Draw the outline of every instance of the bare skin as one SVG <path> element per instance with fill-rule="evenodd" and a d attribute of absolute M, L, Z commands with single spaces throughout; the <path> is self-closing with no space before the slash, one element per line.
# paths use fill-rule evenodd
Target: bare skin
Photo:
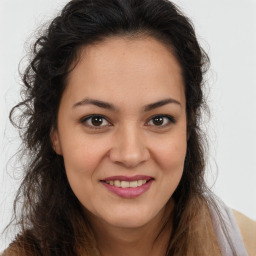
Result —
<path fill-rule="evenodd" d="M 256 221 L 254 221 L 243 214 L 235 210 L 233 211 L 241 232 L 245 246 L 249 255 L 250 256 L 255 256 L 256 254 Z"/>
<path fill-rule="evenodd" d="M 61 100 L 58 116 L 58 127 L 51 133 L 55 152 L 63 156 L 68 180 L 73 191 L 83 206 L 89 218 L 95 233 L 98 246 L 103 256 L 132 256 L 164 255 L 171 230 L 170 225 L 156 241 L 161 227 L 173 208 L 173 202 L 167 206 L 168 202 L 179 183 L 183 173 L 187 144 L 186 117 L 186 104 L 184 86 L 180 65 L 170 50 L 163 44 L 152 38 L 133 39 L 114 37 L 95 45 L 89 46 L 82 49 L 79 62 L 69 76 L 68 83 Z M 137 196 L 130 198 L 125 198 L 107 189 L 102 180 L 111 177 L 118 176 L 133 177 L 139 175 L 151 176 L 153 180 L 148 190 Z M 88 102 L 88 98 L 108 102 L 104 106 Z M 95 128 L 99 119 L 94 121 L 89 117 L 93 114 L 102 115 L 99 125 Z"/>
<path fill-rule="evenodd" d="M 113 227 L 110 229 L 105 229 L 101 222 L 93 223 L 100 253 L 103 256 L 110 256 L 114 255 L 127 256 L 133 255 L 134 256 L 144 256 L 165 255 L 169 239 L 172 229 L 172 224 L 171 219 L 165 229 L 160 233 L 159 237 L 156 236 L 159 234 L 162 223 L 162 219 L 155 219 L 150 223 L 137 229 L 127 229 L 123 230 Z M 172 200 L 169 205 L 163 212 L 163 218 L 167 218 L 172 210 L 174 205 Z"/>

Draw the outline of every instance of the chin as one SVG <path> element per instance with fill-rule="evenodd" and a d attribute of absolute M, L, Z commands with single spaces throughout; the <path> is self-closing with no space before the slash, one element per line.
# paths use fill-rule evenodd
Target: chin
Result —
<path fill-rule="evenodd" d="M 122 216 L 121 218 L 117 218 L 113 220 L 110 220 L 110 224 L 113 226 L 121 228 L 134 229 L 139 228 L 145 226 L 149 221 L 150 223 L 150 218 L 143 217 L 139 217 L 139 218 L 135 216 Z"/>
<path fill-rule="evenodd" d="M 126 209 L 121 212 L 117 212 L 117 210 L 114 215 L 112 210 L 108 216 L 103 216 L 104 220 L 113 226 L 123 228 L 138 228 L 144 226 L 153 220 L 157 214 L 157 212 L 147 211 L 144 212 L 142 209 L 140 212 L 138 208 L 134 211 Z"/>

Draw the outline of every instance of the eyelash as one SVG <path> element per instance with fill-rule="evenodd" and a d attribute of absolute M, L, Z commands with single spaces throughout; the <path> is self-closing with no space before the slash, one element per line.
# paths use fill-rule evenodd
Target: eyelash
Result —
<path fill-rule="evenodd" d="M 83 118 L 82 118 L 80 122 L 90 129 L 93 129 L 98 130 L 103 128 L 107 126 L 111 126 L 112 125 L 95 126 L 86 124 L 86 122 L 94 117 L 98 117 L 103 119 L 109 122 L 103 115 L 95 114 L 87 116 Z M 176 123 L 176 122 L 175 118 L 169 115 L 163 114 L 159 114 L 152 116 L 147 123 L 157 117 L 167 118 L 169 122 L 169 124 L 167 124 L 159 126 L 156 125 L 154 125 L 160 129 L 170 125 Z"/>

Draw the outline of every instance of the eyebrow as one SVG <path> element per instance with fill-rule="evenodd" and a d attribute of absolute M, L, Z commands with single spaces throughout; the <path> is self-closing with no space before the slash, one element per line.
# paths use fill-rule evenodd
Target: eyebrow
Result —
<path fill-rule="evenodd" d="M 84 99 L 78 102 L 73 105 L 73 108 L 75 108 L 79 106 L 89 105 L 93 105 L 116 112 L 119 112 L 119 110 L 117 107 L 110 103 L 95 99 L 87 98 Z M 159 107 L 163 106 L 167 104 L 171 104 L 172 103 L 181 106 L 181 104 L 180 102 L 176 100 L 171 98 L 167 98 L 144 106 L 143 108 L 144 112 L 150 111 Z"/>

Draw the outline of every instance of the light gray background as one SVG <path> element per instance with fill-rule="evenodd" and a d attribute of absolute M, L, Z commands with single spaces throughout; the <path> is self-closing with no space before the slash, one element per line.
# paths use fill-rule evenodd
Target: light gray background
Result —
<path fill-rule="evenodd" d="M 174 0 L 192 20 L 201 43 L 208 53 L 211 59 L 211 69 L 208 75 L 208 100 L 211 110 L 211 120 L 205 126 L 210 138 L 210 149 L 209 164 L 207 170 L 209 183 L 218 196 L 220 196 L 227 205 L 238 210 L 256 220 L 256 0 Z M 0 125 L 0 161 L 1 165 L 0 174 L 0 232 L 5 227 L 11 216 L 12 202 L 19 183 L 20 171 L 14 161 L 8 161 L 17 150 L 19 142 L 17 133 L 8 122 L 8 113 L 10 109 L 19 99 L 19 89 L 20 79 L 18 73 L 18 62 L 25 56 L 26 41 L 33 37 L 33 33 L 40 24 L 48 20 L 61 9 L 68 0 L 0 0 Z M 7 247 L 12 235 L 1 238 L 0 251 Z"/>

